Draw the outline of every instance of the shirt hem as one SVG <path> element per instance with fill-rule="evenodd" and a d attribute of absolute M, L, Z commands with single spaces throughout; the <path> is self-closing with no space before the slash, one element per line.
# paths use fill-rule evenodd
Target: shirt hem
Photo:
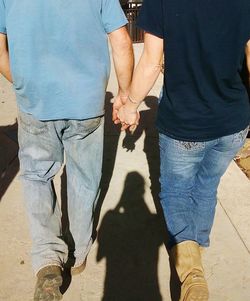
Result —
<path fill-rule="evenodd" d="M 34 113 L 30 111 L 22 109 L 21 107 L 18 107 L 19 110 L 24 113 L 32 115 L 35 119 L 42 121 L 47 121 L 66 120 L 86 120 L 104 116 L 105 112 L 104 110 L 100 111 L 97 113 L 92 113 L 81 116 L 72 115 L 64 116 L 50 116 L 46 117 L 42 115 L 37 115 Z"/>
<path fill-rule="evenodd" d="M 244 130 L 249 127 L 249 122 L 244 125 L 238 127 L 236 130 L 236 128 L 228 131 L 214 136 L 212 134 L 211 136 L 209 135 L 206 137 L 198 137 L 192 138 L 183 136 L 179 136 L 174 134 L 163 128 L 157 124 L 156 125 L 157 128 L 160 134 L 163 134 L 171 138 L 179 141 L 194 142 L 205 142 L 215 140 L 220 138 L 223 137 L 232 135 L 241 131 Z"/>

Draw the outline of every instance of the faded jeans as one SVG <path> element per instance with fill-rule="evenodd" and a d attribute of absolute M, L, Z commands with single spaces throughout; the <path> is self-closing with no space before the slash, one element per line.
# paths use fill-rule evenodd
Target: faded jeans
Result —
<path fill-rule="evenodd" d="M 42 268 L 48 265 L 55 265 L 62 266 L 68 259 L 68 246 L 64 240 L 61 221 L 61 210 L 56 197 L 53 184 L 53 179 L 60 169 L 64 161 L 64 153 L 66 157 L 67 189 L 69 230 L 74 241 L 75 249 L 74 254 L 76 266 L 80 265 L 85 259 L 90 249 L 92 242 L 93 214 L 100 184 L 103 150 L 103 139 L 104 117 L 99 117 L 86 120 L 71 120 L 41 121 L 34 119 L 30 114 L 19 112 L 19 130 L 18 135 L 20 148 L 19 153 L 21 176 L 24 192 L 25 200 L 30 226 L 33 245 L 32 250 L 32 256 L 33 268 L 36 273 Z"/>
<path fill-rule="evenodd" d="M 209 237 L 211 230 L 213 224 L 217 199 L 217 189 L 221 178 L 230 163 L 239 150 L 243 145 L 247 135 L 248 129 L 237 133 L 214 140 L 203 142 L 186 142 L 173 139 L 161 133 L 160 135 L 161 174 L 160 179 L 161 187 L 160 198 L 166 222 L 169 235 L 169 247 L 186 240 L 196 241 L 200 246 L 209 247 Z"/>

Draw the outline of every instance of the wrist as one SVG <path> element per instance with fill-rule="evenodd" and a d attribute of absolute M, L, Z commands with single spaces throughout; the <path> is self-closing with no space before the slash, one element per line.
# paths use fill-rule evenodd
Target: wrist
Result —
<path fill-rule="evenodd" d="M 129 95 L 128 94 L 128 98 L 129 102 L 133 104 L 138 106 L 139 108 L 139 104 L 140 105 L 142 101 L 138 101 L 134 99 L 134 98 Z"/>
<path fill-rule="evenodd" d="M 137 112 L 139 107 L 141 103 L 142 102 L 139 102 L 135 101 L 132 97 L 128 96 L 128 101 L 126 102 L 126 106 L 129 111 L 132 112 Z"/>
<path fill-rule="evenodd" d="M 133 113 L 137 113 L 138 111 L 138 105 L 136 105 L 132 103 L 129 101 L 127 101 L 125 105 L 125 109 L 127 112 L 132 114 Z"/>
<path fill-rule="evenodd" d="M 129 90 L 124 90 L 119 88 L 118 91 L 118 95 L 123 98 L 124 97 L 125 98 L 126 96 L 127 98 L 129 94 Z"/>

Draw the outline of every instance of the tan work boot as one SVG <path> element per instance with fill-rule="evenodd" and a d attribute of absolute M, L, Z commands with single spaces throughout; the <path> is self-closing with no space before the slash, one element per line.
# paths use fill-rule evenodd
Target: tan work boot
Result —
<path fill-rule="evenodd" d="M 38 272 L 37 277 L 37 281 L 34 296 L 34 301 L 57 301 L 61 300 L 63 296 L 62 295 L 60 291 L 60 287 L 62 284 L 61 268 L 60 267 L 51 265 L 52 266 L 47 266 L 43 268 Z"/>
<path fill-rule="evenodd" d="M 73 276 L 77 275 L 81 273 L 85 270 L 86 266 L 87 259 L 85 259 L 84 262 L 77 266 L 75 266 L 71 267 L 71 275 Z"/>
<path fill-rule="evenodd" d="M 87 261 L 87 257 L 86 256 L 85 260 L 80 263 L 78 261 L 77 265 L 75 262 L 76 260 L 73 254 L 69 255 L 68 259 L 64 266 L 64 270 L 70 273 L 71 276 L 79 275 L 80 274 L 85 270 Z"/>
<path fill-rule="evenodd" d="M 171 254 L 173 258 L 177 273 L 182 284 L 181 287 L 181 294 L 180 301 L 207 301 L 209 296 L 207 283 L 204 276 L 204 271 L 202 266 L 201 257 L 200 251 L 198 243 L 191 241 L 185 241 L 174 246 L 171 250 Z"/>

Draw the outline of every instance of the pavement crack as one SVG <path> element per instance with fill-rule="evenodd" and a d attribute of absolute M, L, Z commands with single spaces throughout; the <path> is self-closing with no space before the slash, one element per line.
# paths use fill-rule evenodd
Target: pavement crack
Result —
<path fill-rule="evenodd" d="M 236 232 L 242 243 L 245 248 L 250 255 L 250 251 L 248 247 L 244 241 L 244 240 L 237 228 L 234 223 L 230 216 L 227 212 L 226 208 L 225 208 L 220 200 L 219 199 L 219 203 L 224 212 L 228 218 L 231 224 Z"/>

